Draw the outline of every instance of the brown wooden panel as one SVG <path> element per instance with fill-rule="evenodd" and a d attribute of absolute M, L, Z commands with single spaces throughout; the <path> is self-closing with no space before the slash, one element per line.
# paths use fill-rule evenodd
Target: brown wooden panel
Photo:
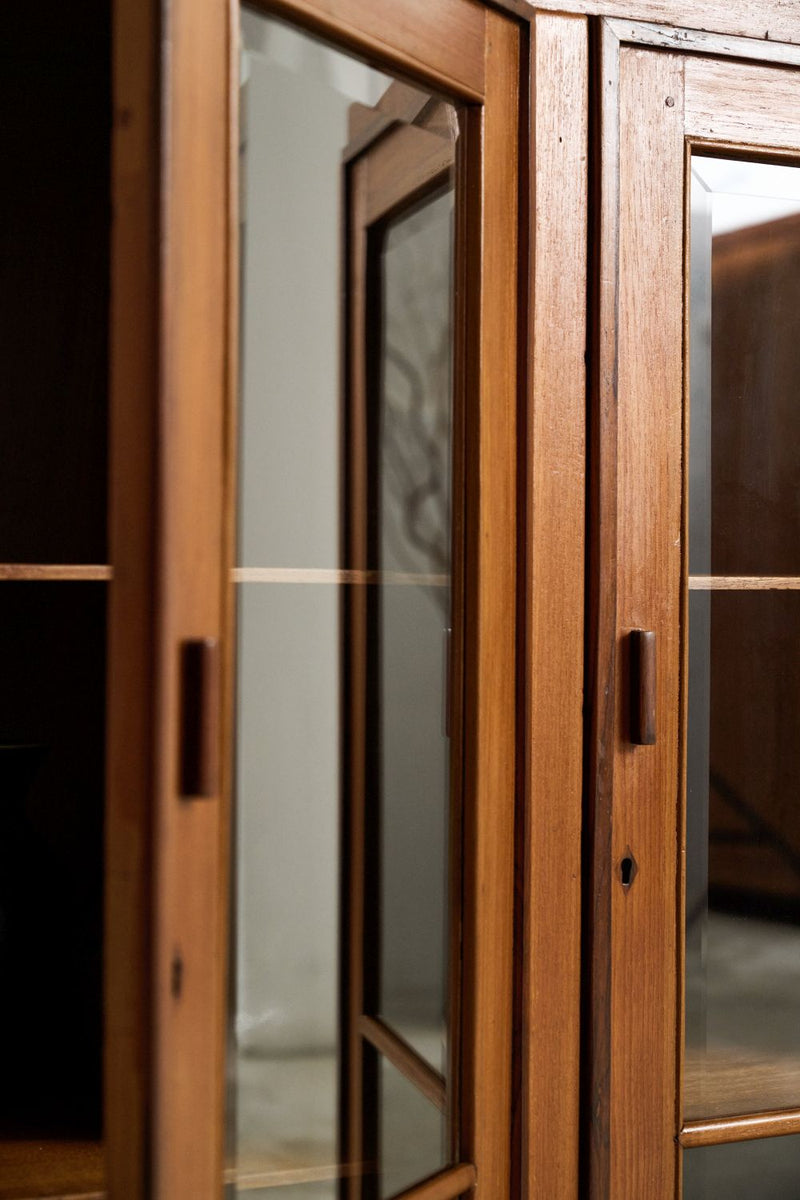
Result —
<path fill-rule="evenodd" d="M 595 489 L 596 579 L 598 588 L 596 713 L 593 734 L 593 841 L 592 1112 L 596 1122 L 590 1171 L 594 1196 L 672 1198 L 676 1186 L 677 1004 L 676 878 L 681 538 L 683 193 L 682 61 L 677 56 L 624 49 L 620 58 L 617 101 L 614 40 L 605 35 L 600 80 L 604 91 L 603 144 L 610 152 L 601 174 L 601 212 L 598 410 L 600 447 Z M 656 745 L 630 745 L 627 634 L 641 627 L 655 631 L 659 648 Z M 619 864 L 632 856 L 637 872 L 624 878 Z M 616 597 L 608 594 L 616 565 Z"/>
<path fill-rule="evenodd" d="M 673 1197 L 677 1164 L 674 1139 L 677 1084 L 678 965 L 676 893 L 678 854 L 677 785 L 680 642 L 682 474 L 683 223 L 684 219 L 683 62 L 678 56 L 623 48 L 620 60 L 620 210 L 618 344 L 618 647 L 631 628 L 654 630 L 658 650 L 655 745 L 631 746 L 626 737 L 624 653 L 618 653 L 612 851 L 614 865 L 631 853 L 639 869 L 628 888 L 615 873 L 610 879 L 612 926 L 611 991 L 611 1195 L 615 1197 Z"/>
<path fill-rule="evenodd" d="M 751 145 L 755 142 L 764 147 L 798 147 L 797 94 L 797 73 L 790 69 L 689 57 L 686 61 L 686 131 L 689 136 L 725 143 Z"/>
<path fill-rule="evenodd" d="M 479 1168 L 476 1195 L 499 1200 L 508 1195 L 510 1178 L 511 1061 L 514 891 L 515 753 L 516 440 L 517 394 L 517 189 L 519 96 L 519 32 L 509 20 L 487 12 L 486 104 L 483 112 L 482 211 L 474 172 L 481 128 L 475 118 L 466 129 L 468 228 L 481 221 L 483 262 L 469 261 L 467 285 L 475 293 L 481 279 L 480 318 L 480 343 L 467 348 L 474 373 L 468 367 L 467 430 L 466 599 L 464 846 L 463 883 L 464 909 L 462 1019 L 461 1154 Z"/>
<path fill-rule="evenodd" d="M 219 796 L 194 804 L 179 798 L 180 645 L 185 639 L 221 637 L 225 514 L 227 323 L 229 30 L 227 5 L 213 0 L 178 0 L 169 7 L 165 22 L 164 139 L 170 150 L 163 180 L 162 221 L 162 348 L 159 440 L 158 621 L 155 859 L 155 940 L 154 969 L 155 1071 L 153 1109 L 153 1196 L 168 1199 L 218 1197 L 222 1178 L 222 1066 L 224 1023 L 221 986 L 226 970 L 222 917 L 227 904 L 222 846 L 223 807 Z"/>
<path fill-rule="evenodd" d="M 584 18 L 537 15 L 531 39 L 531 164 L 530 213 L 534 226 L 531 244 L 530 375 L 528 387 L 526 557 L 526 807 L 525 864 L 526 886 L 522 1030 L 524 1038 L 523 1168 L 529 1196 L 578 1197 L 578 1177 L 582 777 L 584 628 L 584 586 L 586 269 L 588 98 L 588 29 Z"/>
<path fill-rule="evenodd" d="M 361 0 L 257 0 L 258 6 L 273 14 L 290 18 L 322 36 L 332 37 L 357 52 L 383 63 L 385 69 L 407 72 L 458 98 L 480 101 L 484 94 L 484 32 L 485 10 L 477 0 L 437 0 L 434 5 L 425 0 L 403 0 L 403 4 L 379 3 L 367 5 Z"/>

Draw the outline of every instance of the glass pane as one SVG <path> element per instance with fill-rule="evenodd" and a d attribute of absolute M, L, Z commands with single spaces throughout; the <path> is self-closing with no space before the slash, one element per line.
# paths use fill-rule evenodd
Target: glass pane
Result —
<path fill-rule="evenodd" d="M 381 871 L 381 1014 L 439 1071 L 444 1071 L 447 988 L 447 845 L 449 785 L 449 744 L 444 723 L 450 595 L 450 467 L 452 234 L 453 192 L 452 188 L 391 223 L 383 240 L 378 267 L 382 281 L 383 321 L 381 353 L 379 564 L 385 578 L 405 579 L 379 588 L 380 719 Z"/>
<path fill-rule="evenodd" d="M 797 487 L 800 458 L 800 413 L 796 400 L 800 374 L 800 343 L 797 316 L 800 293 L 800 168 L 695 156 L 692 160 L 691 486 L 690 565 L 691 573 L 741 576 L 800 574 L 800 510 Z"/>
<path fill-rule="evenodd" d="M 381 1169 L 379 1193 L 382 1200 L 390 1197 L 441 1169 L 448 1161 L 446 1146 L 446 1125 L 443 1113 L 414 1087 L 384 1058 L 381 1062 L 380 1077 L 381 1096 L 379 1141 Z"/>
<path fill-rule="evenodd" d="M 800 1137 L 791 1136 L 691 1149 L 683 1153 L 683 1194 L 684 1200 L 764 1200 L 800 1200 Z"/>
<path fill-rule="evenodd" d="M 426 1172 L 442 1163 L 443 1117 L 411 1084 L 387 1082 L 359 1028 L 361 1016 L 380 1017 L 444 1074 L 447 1028 L 449 742 L 444 729 L 451 550 L 453 182 L 457 121 L 455 109 L 275 21 L 244 9 L 241 81 L 241 321 L 236 792 L 234 976 L 229 1123 L 232 1176 L 241 1192 L 287 1185 L 300 1197 L 332 1197 L 351 1156 L 375 1179 L 420 1104 L 435 1115 L 437 1153 L 428 1154 L 424 1138 L 408 1169 Z M 361 1112 L 339 1107 L 351 1082 L 364 1092 Z"/>
<path fill-rule="evenodd" d="M 794 400 L 800 376 L 800 341 L 796 329 L 796 291 L 800 284 L 800 171 L 796 168 L 695 157 L 692 174 L 689 681 L 687 769 L 686 1024 L 686 1117 L 706 1116 L 800 1105 L 800 824 L 796 799 L 800 782 L 800 741 L 796 733 L 800 704 L 800 594 L 792 574 L 800 564 L 800 508 L 797 503 L 797 465 L 800 461 L 800 412 Z"/>

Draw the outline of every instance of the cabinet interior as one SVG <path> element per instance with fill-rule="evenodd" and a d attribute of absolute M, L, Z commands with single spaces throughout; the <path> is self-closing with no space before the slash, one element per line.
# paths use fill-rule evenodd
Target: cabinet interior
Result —
<path fill-rule="evenodd" d="M 75 10 L 50 0 L 17 9 L 0 45 L 0 151 L 5 165 L 0 233 L 0 320 L 7 335 L 3 355 L 3 403 L 0 407 L 0 644 L 4 685 L 0 691 L 0 971 L 0 1058 L 4 1067 L 0 1097 L 0 1197 L 87 1194 L 102 1185 L 102 1078 L 103 810 L 107 580 L 110 574 L 106 527 L 110 182 L 110 6 L 107 0 L 87 0 L 77 29 Z"/>

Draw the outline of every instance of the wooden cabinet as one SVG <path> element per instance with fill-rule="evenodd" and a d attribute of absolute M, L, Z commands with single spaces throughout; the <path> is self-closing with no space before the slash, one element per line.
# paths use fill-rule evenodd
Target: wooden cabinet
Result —
<path fill-rule="evenodd" d="M 613 585 L 601 594 L 597 611 L 599 672 L 594 733 L 593 1101 L 598 1115 L 592 1186 L 600 1195 L 738 1195 L 758 1186 L 782 1196 L 794 1150 L 790 1141 L 755 1144 L 758 1139 L 795 1130 L 798 1090 L 791 1030 L 780 1016 L 793 991 L 786 975 L 794 937 L 791 803 L 794 751 L 783 722 L 793 706 L 793 504 L 785 490 L 794 469 L 794 417 L 784 398 L 792 393 L 794 341 L 790 276 L 797 145 L 795 50 L 771 47 L 767 64 L 752 42 L 693 38 L 609 22 L 602 44 L 604 157 L 601 174 L 598 414 L 600 452 L 597 505 L 598 561 Z M 638 696 L 630 642 L 636 629 L 652 630 L 657 644 L 656 744 L 637 746 L 630 717 Z"/>
<path fill-rule="evenodd" d="M 736 7 L 691 0 L 667 15 L 661 0 L 503 0 L 267 0 L 245 7 L 222 0 L 93 0 L 84 36 L 47 0 L 18 22 L 3 51 L 9 181 L 4 191 L 5 400 L 0 407 L 0 605 L 5 687 L 0 705 L 0 961 L 3 965 L 0 1196 L 192 1200 L 228 1193 L 357 1200 L 709 1198 L 756 1185 L 787 1196 L 800 1124 L 800 1048 L 794 1035 L 797 904 L 797 505 L 796 332 L 800 21 L 781 0 Z"/>

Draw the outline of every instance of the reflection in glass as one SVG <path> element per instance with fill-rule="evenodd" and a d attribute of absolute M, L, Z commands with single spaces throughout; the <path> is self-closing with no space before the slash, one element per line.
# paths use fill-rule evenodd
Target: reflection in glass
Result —
<path fill-rule="evenodd" d="M 447 1061 L 449 740 L 444 729 L 451 570 L 453 171 L 457 123 L 454 109 L 262 15 L 242 11 L 240 232 L 241 269 L 238 605 L 234 974 L 229 1105 L 230 1178 L 242 1193 L 264 1194 L 280 1184 L 302 1200 L 332 1200 L 344 1178 L 364 1169 L 364 1194 L 405 1186 L 449 1161 L 444 1114 L 375 1053 L 359 1020 L 378 1017 L 413 1048 L 441 1084 Z M 363 1091 L 362 1111 L 339 1106 L 351 1083 Z"/>
<path fill-rule="evenodd" d="M 800 787 L 800 594 L 792 577 L 800 574 L 800 328 L 800 172 L 798 168 L 694 157 L 692 179 L 689 513 L 689 674 L 687 780 L 686 999 L 686 1117 L 707 1116 L 800 1105 L 800 819 L 797 798 Z"/>
<path fill-rule="evenodd" d="M 685 1150 L 683 1156 L 683 1200 L 777 1200 L 798 1200 L 800 1196 L 800 1136 L 787 1136 Z"/>
<path fill-rule="evenodd" d="M 380 726 L 375 739 L 380 748 L 381 850 L 381 1013 L 440 1073 L 445 1070 L 445 1011 L 447 1000 L 447 844 L 449 788 L 448 766 L 449 744 L 444 726 L 447 631 L 450 621 L 450 491 L 452 223 L 453 191 L 449 189 L 391 223 L 381 242 L 379 272 L 382 288 L 379 443 L 379 567 L 384 572 L 412 575 L 415 582 L 387 584 L 379 589 Z"/>
<path fill-rule="evenodd" d="M 445 1116 L 391 1065 L 384 1059 L 381 1064 L 380 1083 L 380 1113 L 379 1152 L 380 1172 L 379 1195 L 384 1200 L 433 1174 L 447 1163 Z"/>

